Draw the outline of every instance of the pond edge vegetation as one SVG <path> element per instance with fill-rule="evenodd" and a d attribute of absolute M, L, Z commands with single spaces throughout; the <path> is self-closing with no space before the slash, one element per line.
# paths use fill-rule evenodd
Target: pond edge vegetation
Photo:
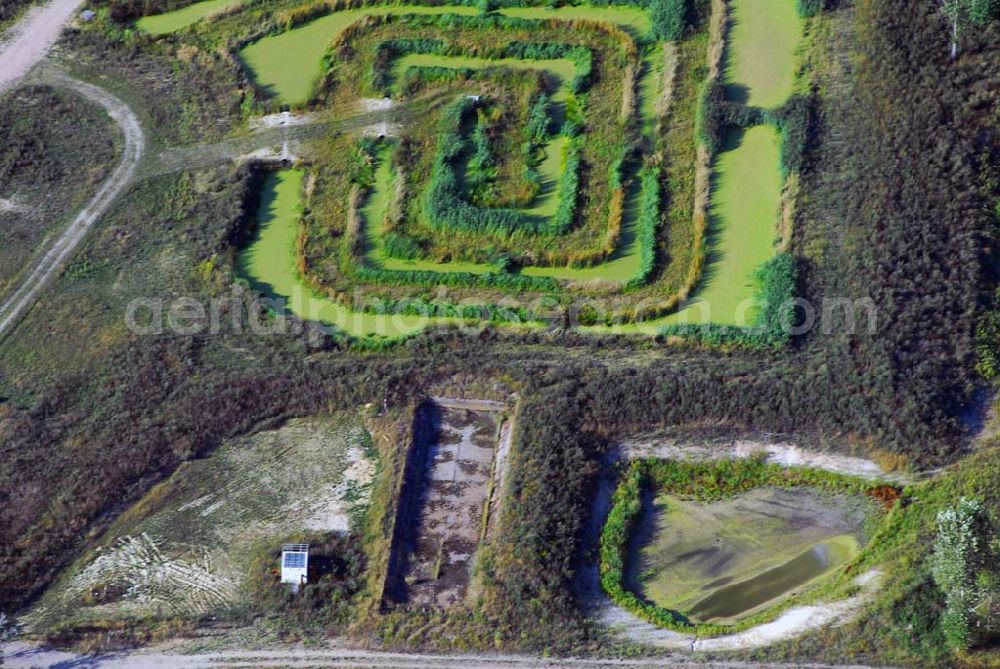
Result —
<path fill-rule="evenodd" d="M 716 636 L 742 631 L 774 619 L 779 612 L 800 603 L 804 597 L 787 598 L 729 625 L 693 622 L 681 613 L 656 604 L 636 594 L 625 583 L 630 539 L 642 512 L 642 491 L 650 488 L 707 503 L 733 497 L 755 488 L 766 487 L 789 488 L 807 486 L 834 493 L 860 494 L 875 499 L 888 495 L 893 500 L 899 495 L 895 488 L 881 481 L 873 481 L 812 468 L 789 468 L 766 463 L 764 457 L 734 460 L 724 459 L 707 462 L 692 462 L 669 459 L 640 458 L 624 463 L 599 540 L 599 570 L 601 586 L 614 603 L 648 622 L 665 629 L 702 636 Z M 811 590 L 807 595 L 814 599 L 818 593 Z M 826 574 L 823 581 L 830 579 L 834 574 Z"/>

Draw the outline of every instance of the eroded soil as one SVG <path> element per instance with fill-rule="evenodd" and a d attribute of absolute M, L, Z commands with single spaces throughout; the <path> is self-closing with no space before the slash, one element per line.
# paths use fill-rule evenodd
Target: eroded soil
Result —
<path fill-rule="evenodd" d="M 435 404 L 427 411 L 427 419 L 432 422 L 424 452 L 422 489 L 418 498 L 419 512 L 415 526 L 410 528 L 411 547 L 405 570 L 406 602 L 419 607 L 447 608 L 464 601 L 470 582 L 476 550 L 486 530 L 484 516 L 491 493 L 501 417 L 498 412 Z"/>

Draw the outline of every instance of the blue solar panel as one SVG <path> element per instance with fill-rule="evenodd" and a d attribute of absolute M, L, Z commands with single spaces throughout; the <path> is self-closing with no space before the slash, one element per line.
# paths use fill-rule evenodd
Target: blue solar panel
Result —
<path fill-rule="evenodd" d="M 298 568 L 300 569 L 305 567 L 307 554 L 300 552 L 286 552 L 283 556 L 283 568 Z"/>

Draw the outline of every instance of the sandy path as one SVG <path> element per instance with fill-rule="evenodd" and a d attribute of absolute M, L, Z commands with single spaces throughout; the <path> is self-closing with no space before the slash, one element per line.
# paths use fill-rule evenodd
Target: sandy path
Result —
<path fill-rule="evenodd" d="M 651 437 L 644 439 L 627 441 L 621 444 L 622 451 L 630 458 L 671 458 L 700 461 L 724 459 L 741 459 L 762 455 L 768 463 L 777 464 L 783 467 L 806 467 L 824 470 L 843 475 L 854 476 L 874 481 L 882 480 L 898 483 L 908 483 L 911 477 L 897 473 L 886 474 L 874 460 L 811 450 L 792 443 L 778 443 L 750 440 L 733 440 L 729 445 L 717 444 L 709 446 L 684 443 L 669 439 Z"/>
<path fill-rule="evenodd" d="M 64 26 L 76 12 L 84 0 L 52 0 L 49 4 L 32 9 L 0 39 L 0 91 L 4 90 L 18 81 L 36 64 L 43 58 L 58 38 Z"/>
<path fill-rule="evenodd" d="M 0 644 L 0 655 L 5 661 L 4 667 L 19 668 L 55 666 L 112 669 L 191 669 L 209 667 L 258 667 L 273 666 L 294 667 L 329 667 L 419 669 L 466 669 L 473 667 L 480 669 L 648 669 L 670 667 L 696 669 L 744 669 L 777 667 L 811 669 L 823 669 L 834 666 L 825 664 L 787 664 L 732 661 L 701 662 L 674 657 L 594 660 L 577 658 L 559 659 L 512 655 L 457 655 L 398 653 L 347 649 L 306 649 L 296 648 L 218 652 L 202 654 L 183 654 L 160 650 L 126 652 L 98 657 L 84 657 L 65 652 L 42 649 L 19 643 Z M 835 665 L 843 669 L 848 669 L 848 665 Z"/>
<path fill-rule="evenodd" d="M 121 101 L 98 87 L 60 75 L 53 75 L 46 78 L 46 83 L 69 89 L 102 106 L 123 131 L 124 143 L 121 161 L 109 178 L 104 182 L 87 206 L 82 210 L 36 262 L 22 282 L 7 299 L 0 304 L 0 339 L 4 336 L 31 305 L 48 282 L 58 275 L 65 263 L 77 249 L 100 216 L 108 209 L 129 183 L 138 168 L 144 152 L 145 137 L 138 120 L 131 110 Z"/>

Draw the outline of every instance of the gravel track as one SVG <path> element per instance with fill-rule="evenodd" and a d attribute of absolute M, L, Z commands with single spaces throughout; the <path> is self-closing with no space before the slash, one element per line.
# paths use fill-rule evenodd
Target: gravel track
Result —
<path fill-rule="evenodd" d="M 764 669 L 775 667 L 808 669 L 853 668 L 859 665 L 794 664 L 730 661 L 697 661 L 679 657 L 667 657 L 608 660 L 573 658 L 559 659 L 512 655 L 460 655 L 397 653 L 349 649 L 305 649 L 297 648 L 217 652 L 201 654 L 183 654 L 158 650 L 126 652 L 102 656 L 81 656 L 65 652 L 42 649 L 19 643 L 0 644 L 4 667 L 23 669 L 30 667 L 84 667 L 96 669 L 198 669 L 212 667 L 327 667 L 417 669 L 646 669 L 670 667 L 697 669 Z"/>
<path fill-rule="evenodd" d="M 113 203 L 131 181 L 142 159 L 145 146 L 145 137 L 137 117 L 123 102 L 102 89 L 61 74 L 52 74 L 45 77 L 45 83 L 74 91 L 102 107 L 123 131 L 124 143 L 121 161 L 110 176 L 102 185 L 88 204 L 49 246 L 47 251 L 34 264 L 20 284 L 8 298 L 0 304 L 0 339 L 11 330 L 18 320 L 37 298 L 42 290 L 61 270 L 99 218 Z"/>
<path fill-rule="evenodd" d="M 37 63 L 43 59 L 58 38 L 63 28 L 83 3 L 83 0 L 54 0 L 46 5 L 30 9 L 26 15 L 5 34 L 0 39 L 0 92 L 12 86 L 31 70 Z"/>

